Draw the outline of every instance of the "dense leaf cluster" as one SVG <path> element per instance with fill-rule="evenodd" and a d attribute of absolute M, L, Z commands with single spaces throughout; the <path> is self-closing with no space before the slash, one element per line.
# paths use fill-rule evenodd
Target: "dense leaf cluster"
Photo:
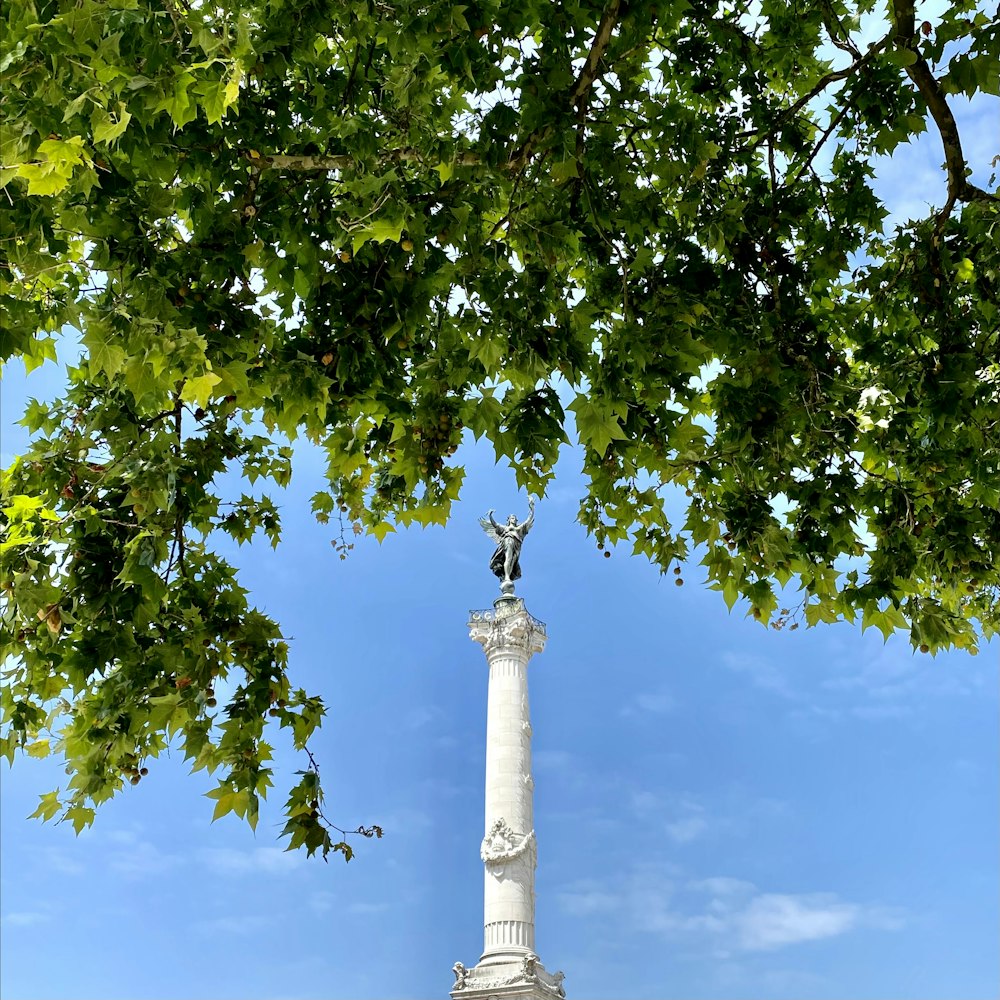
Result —
<path fill-rule="evenodd" d="M 252 820 L 271 778 L 264 723 L 274 716 L 303 748 L 323 713 L 322 702 L 290 687 L 280 627 L 252 608 L 212 536 L 281 535 L 277 508 L 253 483 L 285 483 L 292 471 L 290 441 L 301 435 L 326 450 L 329 487 L 312 500 L 320 520 L 339 519 L 343 551 L 353 531 L 383 535 L 398 525 L 445 521 L 463 476 L 453 457 L 465 431 L 487 438 L 529 491 L 544 495 L 561 446 L 577 435 L 589 483 L 579 518 L 600 545 L 626 542 L 665 570 L 696 553 L 714 589 L 771 625 L 844 619 L 908 633 L 922 651 L 975 645 L 997 627 L 1000 535 L 1000 216 L 996 194 L 972 185 L 950 99 L 1000 92 L 1000 35 L 995 22 L 966 0 L 919 24 L 912 4 L 583 0 L 257 0 L 14 0 L 5 9 L 0 184 L 2 353 L 34 367 L 55 354 L 61 329 L 79 329 L 84 351 L 56 405 L 32 404 L 25 417 L 34 444 L 3 476 L 4 753 L 62 754 L 72 775 L 66 793 L 44 797 L 39 814 L 88 823 L 94 805 L 146 774 L 145 763 L 174 738 L 197 766 L 220 770 L 216 816 L 232 810 Z M 871 163 L 930 126 L 945 150 L 938 207 L 888 232 Z M 323 821 L 317 770 L 310 766 L 287 802 L 292 845 L 350 853 Z M 220 495 L 225 470 L 242 472 L 252 490 L 237 499 Z M 220 707 L 215 686 L 236 692 Z"/>

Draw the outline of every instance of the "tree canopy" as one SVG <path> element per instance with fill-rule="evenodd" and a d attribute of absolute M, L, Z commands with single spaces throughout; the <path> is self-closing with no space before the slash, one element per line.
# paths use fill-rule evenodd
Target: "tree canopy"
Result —
<path fill-rule="evenodd" d="M 87 825 L 97 805 L 146 773 L 145 762 L 175 741 L 196 766 L 217 772 L 216 816 L 233 810 L 253 821 L 270 780 L 269 719 L 304 749 L 324 711 L 321 699 L 291 686 L 280 625 L 255 609 L 214 540 L 281 536 L 279 512 L 266 486 L 288 482 L 296 437 L 325 449 L 328 484 L 311 502 L 344 556 L 355 534 L 445 521 L 464 477 L 454 455 L 465 433 L 488 439 L 527 491 L 543 497 L 561 447 L 578 438 L 588 484 L 578 517 L 600 547 L 622 543 L 667 571 L 695 558 L 726 602 L 777 628 L 844 619 L 908 634 L 922 652 L 975 646 L 997 628 L 1000 536 L 1000 214 L 996 192 L 974 185 L 952 105 L 1000 89 L 1000 28 L 976 4 L 960 0 L 923 21 L 911 3 L 504 0 L 14 0 L 4 6 L 0 222 L 1 354 L 35 368 L 79 334 L 82 352 L 59 402 L 27 408 L 32 446 L 3 473 L 3 754 L 62 755 L 71 776 L 66 790 L 44 795 L 37 815 Z M 888 226 L 872 163 L 930 128 L 944 151 L 938 198 L 922 217 Z M 318 772 L 312 761 L 288 796 L 286 835 L 311 852 L 352 851 L 324 818 Z M 227 470 L 245 478 L 248 492 L 229 497 L 219 484 Z M 235 693 L 221 706 L 213 689 L 225 679 Z"/>

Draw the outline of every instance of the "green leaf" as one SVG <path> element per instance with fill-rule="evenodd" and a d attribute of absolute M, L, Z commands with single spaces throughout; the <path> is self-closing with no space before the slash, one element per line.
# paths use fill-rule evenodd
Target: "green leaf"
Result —
<path fill-rule="evenodd" d="M 904 68 L 914 65 L 917 61 L 917 53 L 910 48 L 896 47 L 898 48 L 888 49 L 884 52 L 884 58 L 894 65 Z"/>
<path fill-rule="evenodd" d="M 110 144 L 118 140 L 127 128 L 132 116 L 123 103 L 119 102 L 116 113 L 112 113 L 102 109 L 96 109 L 91 118 L 94 142 Z"/>
<path fill-rule="evenodd" d="M 195 404 L 203 408 L 207 406 L 215 388 L 221 382 L 221 378 L 213 372 L 208 371 L 201 375 L 187 379 L 181 391 L 181 397 L 183 401 Z"/>
<path fill-rule="evenodd" d="M 380 521 L 370 526 L 368 530 L 381 544 L 387 535 L 396 531 L 395 526 L 388 522 Z"/>
<path fill-rule="evenodd" d="M 191 100 L 191 89 L 195 82 L 195 78 L 192 73 L 179 70 L 168 92 L 159 103 L 156 109 L 167 111 L 177 128 L 182 128 L 197 117 L 197 105 Z"/>
<path fill-rule="evenodd" d="M 48 756 L 50 752 L 50 741 L 47 739 L 40 739 L 32 743 L 25 746 L 25 752 L 30 756 L 36 758 L 43 758 Z"/>
<path fill-rule="evenodd" d="M 46 196 L 58 194 L 68 186 L 71 176 L 59 170 L 56 164 L 44 163 L 37 164 L 27 163 L 19 166 L 16 171 L 17 176 L 27 179 L 28 183 L 28 194 L 34 196 Z"/>
<path fill-rule="evenodd" d="M 891 605 L 882 611 L 876 604 L 866 605 L 863 611 L 861 628 L 863 632 L 872 625 L 880 630 L 886 642 L 896 629 L 904 629 L 908 628 L 908 623 L 899 609 Z"/>
<path fill-rule="evenodd" d="M 95 817 L 95 810 L 91 807 L 77 805 L 67 809 L 63 819 L 71 823 L 76 834 L 79 835 L 83 829 L 92 825 Z"/>
<path fill-rule="evenodd" d="M 399 243 L 403 230 L 403 223 L 396 220 L 381 219 L 374 221 L 368 226 L 356 233 L 352 239 L 352 250 L 355 255 L 369 241 L 380 243 L 387 241 Z"/>
<path fill-rule="evenodd" d="M 132 358 L 125 367 L 124 372 L 125 382 L 137 403 L 141 402 L 145 396 L 162 388 L 162 384 L 156 374 L 152 365 L 144 359 L 138 358 Z"/>
<path fill-rule="evenodd" d="M 601 458 L 605 455 L 612 441 L 625 440 L 627 436 L 620 422 L 627 409 L 627 405 L 623 403 L 613 403 L 607 400 L 594 399 L 579 395 L 569 407 L 575 414 L 577 427 L 581 441 L 594 449 Z"/>
<path fill-rule="evenodd" d="M 39 818 L 47 822 L 57 815 L 62 807 L 59 798 L 59 789 L 40 795 L 40 803 L 34 812 L 32 812 L 28 818 Z"/>
<path fill-rule="evenodd" d="M 88 349 L 90 361 L 95 370 L 102 372 L 111 379 L 115 376 L 124 368 L 126 356 L 124 348 L 113 342 L 110 337 L 98 325 L 91 325 L 84 334 L 83 343 Z"/>
<path fill-rule="evenodd" d="M 557 183 L 563 183 L 568 180 L 579 176 L 578 163 L 576 159 L 567 159 L 553 163 L 551 168 L 554 181 Z"/>

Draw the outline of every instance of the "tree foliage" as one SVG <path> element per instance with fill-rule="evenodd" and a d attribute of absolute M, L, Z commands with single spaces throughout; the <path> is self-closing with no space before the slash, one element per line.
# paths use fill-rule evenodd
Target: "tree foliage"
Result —
<path fill-rule="evenodd" d="M 969 648 L 997 628 L 1000 536 L 1000 219 L 996 194 L 973 184 L 952 106 L 957 99 L 1000 92 L 1000 31 L 980 8 L 960 0 L 923 22 L 910 3 L 768 0 L 752 5 L 680 0 L 468 0 L 14 0 L 4 6 L 0 277 L 3 355 L 34 367 L 54 357 L 68 326 L 80 331 L 82 355 L 55 405 L 31 404 L 24 418 L 34 443 L 3 475 L 4 754 L 59 752 L 71 773 L 67 790 L 44 797 L 38 814 L 86 825 L 96 805 L 145 773 L 145 763 L 174 739 L 196 766 L 218 772 L 216 816 L 233 810 L 252 821 L 271 778 L 264 724 L 273 717 L 302 749 L 323 715 L 322 701 L 290 686 L 280 625 L 253 608 L 214 539 L 280 538 L 279 513 L 265 486 L 288 482 L 296 437 L 325 449 L 329 485 L 312 502 L 345 551 L 355 530 L 382 536 L 400 524 L 444 522 L 464 475 L 452 457 L 465 432 L 488 439 L 528 491 L 544 496 L 560 447 L 577 436 L 589 485 L 578 516 L 600 545 L 626 543 L 665 570 L 699 557 L 712 588 L 772 626 L 844 619 L 908 633 L 919 649 Z M 873 162 L 931 127 L 944 157 L 936 206 L 895 228 L 873 186 Z M 286 808 L 291 846 L 351 852 L 323 820 L 318 773 L 310 761 Z M 226 470 L 244 476 L 249 493 L 225 497 L 219 481 Z M 220 707 L 214 688 L 224 680 L 235 693 Z"/>

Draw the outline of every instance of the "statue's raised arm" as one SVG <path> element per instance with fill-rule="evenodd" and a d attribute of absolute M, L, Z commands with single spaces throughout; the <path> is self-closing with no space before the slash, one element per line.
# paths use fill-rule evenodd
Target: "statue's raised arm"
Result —
<path fill-rule="evenodd" d="M 535 504 L 533 497 L 529 497 L 528 501 L 529 511 L 529 515 L 521 525 L 521 536 L 522 538 L 527 535 L 533 525 L 534 521 Z"/>
<path fill-rule="evenodd" d="M 485 517 L 479 519 L 480 525 L 490 538 L 498 544 L 491 558 L 490 565 L 491 571 L 501 580 L 501 592 L 507 596 L 514 594 L 514 581 L 521 577 L 519 557 L 523 539 L 534 523 L 534 499 L 529 497 L 529 517 L 522 522 L 518 522 L 517 517 L 511 514 L 503 525 L 497 523 L 493 516 L 493 510 L 489 511 Z"/>

